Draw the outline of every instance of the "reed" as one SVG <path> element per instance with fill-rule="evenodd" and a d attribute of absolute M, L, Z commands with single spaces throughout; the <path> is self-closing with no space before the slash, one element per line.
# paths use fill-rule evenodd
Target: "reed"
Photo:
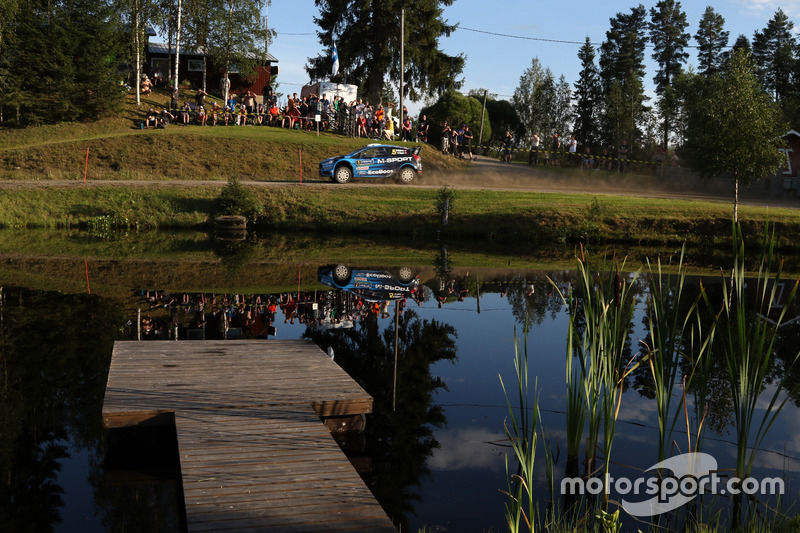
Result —
<path fill-rule="evenodd" d="M 614 257 L 612 269 L 604 260 L 601 269 L 594 275 L 590 269 L 585 258 L 579 258 L 577 262 L 578 278 L 578 293 L 581 298 L 581 310 L 576 306 L 571 307 L 574 314 L 582 311 L 584 323 L 582 334 L 572 342 L 578 342 L 577 356 L 581 366 L 580 376 L 583 381 L 583 395 L 586 405 L 588 424 L 587 457 L 587 475 L 595 470 L 597 447 L 602 427 L 604 451 L 603 474 L 608 475 L 612 447 L 616 429 L 616 422 L 621 405 L 622 389 L 626 377 L 638 366 L 638 362 L 624 360 L 635 301 L 631 288 L 640 273 L 635 271 L 630 280 L 624 279 L 620 272 L 625 268 L 625 259 L 620 265 Z"/>
<path fill-rule="evenodd" d="M 515 328 L 514 336 L 515 354 L 515 373 L 518 387 L 516 407 L 513 407 L 501 375 L 500 380 L 507 402 L 508 416 L 503 425 L 518 466 L 516 475 L 509 474 L 509 462 L 506 456 L 506 467 L 508 487 L 504 492 L 507 496 L 505 507 L 507 524 L 512 533 L 522 530 L 535 531 L 535 523 L 537 511 L 535 498 L 533 492 L 534 468 L 538 436 L 537 431 L 537 424 L 539 417 L 538 397 L 535 392 L 531 393 L 528 380 L 528 364 L 527 331 L 525 331 L 523 344 L 524 348 L 520 351 Z"/>
<path fill-rule="evenodd" d="M 719 348 L 723 351 L 731 391 L 737 448 L 736 463 L 736 475 L 740 480 L 749 476 L 757 454 L 770 428 L 789 398 L 799 388 L 795 386 L 785 394 L 780 394 L 787 385 L 788 368 L 771 385 L 773 391 L 762 398 L 773 361 L 773 347 L 777 330 L 782 324 L 789 302 L 793 301 L 798 287 L 798 280 L 792 283 L 787 302 L 779 302 L 783 307 L 776 318 L 770 318 L 769 313 L 778 305 L 777 292 L 782 283 L 783 261 L 778 261 L 776 269 L 773 273 L 774 255 L 774 230 L 765 229 L 761 244 L 761 255 L 756 280 L 746 280 L 744 242 L 740 226 L 736 223 L 733 228 L 734 242 L 734 262 L 729 286 L 723 282 L 723 300 L 720 311 L 713 313 L 714 324 L 720 336 Z M 738 527 L 741 516 L 741 494 L 734 502 L 733 526 Z M 711 311 L 715 308 L 706 292 L 702 291 L 705 303 Z M 800 355 L 799 351 L 789 365 L 795 365 Z M 757 416 L 759 410 L 763 410 L 763 415 Z M 748 291 L 748 284 L 755 289 Z"/>
<path fill-rule="evenodd" d="M 681 251 L 675 275 L 664 272 L 660 257 L 654 266 L 647 260 L 649 292 L 647 307 L 648 340 L 644 343 L 649 367 L 653 380 L 653 388 L 658 419 L 658 462 L 665 460 L 674 429 L 685 407 L 685 394 L 676 394 L 675 389 L 681 369 L 681 363 L 685 360 L 691 361 L 692 372 L 684 380 L 684 389 L 691 384 L 696 369 L 707 369 L 704 355 L 713 337 L 713 329 L 703 338 L 701 325 L 697 317 L 700 294 L 687 306 L 684 289 L 686 275 L 685 244 Z M 673 400 L 678 397 L 678 405 L 673 407 Z M 689 426 L 687 415 L 687 430 Z"/>

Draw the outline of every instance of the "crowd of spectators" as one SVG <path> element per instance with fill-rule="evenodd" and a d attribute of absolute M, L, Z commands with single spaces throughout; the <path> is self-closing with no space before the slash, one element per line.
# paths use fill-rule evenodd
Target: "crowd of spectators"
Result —
<path fill-rule="evenodd" d="M 395 116 L 395 107 L 393 103 L 373 105 L 361 98 L 348 102 L 341 96 L 334 96 L 310 94 L 301 97 L 294 93 L 286 97 L 286 105 L 280 106 L 278 95 L 267 85 L 259 99 L 251 90 L 230 94 L 228 101 L 224 102 L 209 98 L 205 91 L 198 90 L 193 99 L 182 99 L 180 91 L 174 89 L 168 101 L 161 111 L 150 108 L 141 124 L 143 128 L 166 127 L 172 124 L 207 126 L 269 126 L 302 130 L 335 131 L 348 136 L 378 139 L 427 142 L 428 126 L 424 116 L 415 129 L 405 105 L 400 116 Z"/>
<path fill-rule="evenodd" d="M 279 323 L 290 324 L 298 323 L 316 327 L 333 328 L 352 326 L 355 322 L 367 319 L 371 313 L 377 318 L 390 318 L 389 301 L 379 302 L 367 301 L 349 292 L 329 290 L 292 293 L 260 294 L 224 294 L 184 293 L 176 294 L 165 291 L 139 291 L 142 305 L 148 309 L 141 316 L 138 328 L 142 339 L 150 340 L 170 338 L 185 339 L 217 339 L 241 337 L 250 338 L 265 338 L 277 336 Z M 420 305 L 426 296 L 422 286 L 414 295 L 416 303 Z M 401 314 L 407 304 L 407 300 L 399 300 Z"/>

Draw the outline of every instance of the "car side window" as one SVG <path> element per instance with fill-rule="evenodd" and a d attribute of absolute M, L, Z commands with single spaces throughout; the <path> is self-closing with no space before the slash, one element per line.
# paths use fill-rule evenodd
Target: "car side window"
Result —
<path fill-rule="evenodd" d="M 377 148 L 370 148 L 364 150 L 359 154 L 359 158 L 365 159 L 368 158 L 374 158 L 379 157 L 379 149 Z"/>

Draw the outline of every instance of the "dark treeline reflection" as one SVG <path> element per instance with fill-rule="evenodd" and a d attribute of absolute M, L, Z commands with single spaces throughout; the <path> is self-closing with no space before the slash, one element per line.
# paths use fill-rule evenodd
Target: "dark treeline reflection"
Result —
<path fill-rule="evenodd" d="M 425 462 L 439 444 L 433 437 L 432 429 L 445 426 L 447 422 L 442 408 L 434 404 L 435 392 L 447 386 L 440 378 L 431 374 L 431 365 L 442 360 L 456 361 L 456 329 L 451 325 L 435 320 L 423 320 L 412 310 L 407 309 L 399 316 L 396 401 L 393 393 L 395 326 L 393 321 L 381 331 L 377 315 L 371 314 L 351 328 L 327 329 L 317 326 L 309 326 L 304 335 L 324 349 L 333 348 L 336 362 L 364 387 L 374 400 L 373 415 L 369 418 L 366 428 L 367 453 L 372 457 L 372 470 L 362 475 L 380 503 L 401 531 L 408 531 L 408 513 L 413 511 L 414 501 L 419 500 L 418 490 L 423 480 L 430 474 Z"/>
<path fill-rule="evenodd" d="M 0 292 L 0 514 L 0 530 L 20 532 L 50 532 L 62 519 L 59 508 L 63 505 L 64 490 L 58 483 L 60 461 L 69 457 L 72 450 L 87 449 L 94 467 L 100 464 L 102 435 L 100 412 L 113 342 L 124 322 L 121 311 L 109 300 L 88 295 L 69 295 L 5 287 Z"/>

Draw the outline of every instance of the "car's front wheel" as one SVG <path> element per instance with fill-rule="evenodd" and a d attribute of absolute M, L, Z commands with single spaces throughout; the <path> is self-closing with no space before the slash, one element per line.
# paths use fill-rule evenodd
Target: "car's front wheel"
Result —
<path fill-rule="evenodd" d="M 333 269 L 333 277 L 336 282 L 340 284 L 343 284 L 349 281 L 351 273 L 350 268 L 341 264 L 337 264 Z"/>
<path fill-rule="evenodd" d="M 399 179 L 402 183 L 406 184 L 410 183 L 414 180 L 416 173 L 413 168 L 409 167 L 405 167 L 400 170 Z"/>
<path fill-rule="evenodd" d="M 349 167 L 344 165 L 340 165 L 335 169 L 334 176 L 334 181 L 341 184 L 348 183 L 352 178 L 352 171 Z"/>

